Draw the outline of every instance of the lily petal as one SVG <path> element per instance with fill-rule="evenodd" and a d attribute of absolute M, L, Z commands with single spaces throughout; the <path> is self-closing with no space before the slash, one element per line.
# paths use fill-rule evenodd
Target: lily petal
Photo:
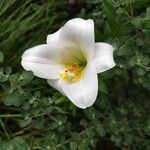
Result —
<path fill-rule="evenodd" d="M 95 44 L 95 48 L 94 61 L 96 67 L 97 73 L 99 73 L 103 72 L 112 68 L 116 65 L 114 61 L 113 54 L 113 48 L 110 44 L 101 42 L 99 42 Z"/>
<path fill-rule="evenodd" d="M 48 84 L 59 91 L 61 93 L 64 95 L 65 95 L 61 86 L 61 84 L 60 80 L 47 80 Z"/>
<path fill-rule="evenodd" d="M 64 26 L 61 31 L 59 36 L 60 40 L 61 41 L 66 45 L 70 45 L 75 47 L 82 51 L 85 56 L 86 56 L 87 60 L 91 60 L 93 58 L 94 54 L 94 41 L 95 43 L 94 34 L 94 24 L 93 20 L 89 19 L 90 20 L 79 19 L 81 18 L 74 18 L 76 19 L 69 20 Z"/>
<path fill-rule="evenodd" d="M 82 78 L 78 82 L 70 83 L 65 81 L 61 81 L 63 91 L 68 98 L 78 107 L 84 109 L 87 107 L 91 106 L 95 101 L 97 96 L 98 88 L 98 80 L 97 76 L 96 69 L 92 63 L 90 64 L 88 64 L 84 74 Z"/>
<path fill-rule="evenodd" d="M 51 79 L 57 79 L 61 76 L 59 74 L 62 69 L 62 67 L 57 61 L 59 55 L 60 49 L 59 51 L 59 47 L 56 46 L 43 44 L 44 45 L 39 45 L 29 49 L 25 51 L 22 57 L 22 61 L 21 63 L 25 70 L 29 70 L 33 72 L 34 74 L 35 75 L 42 78 Z"/>
<path fill-rule="evenodd" d="M 47 44 L 57 44 L 59 41 L 59 35 L 62 29 L 61 27 L 59 30 L 52 34 L 49 34 L 47 37 L 47 38 L 46 42 L 47 40 Z"/>

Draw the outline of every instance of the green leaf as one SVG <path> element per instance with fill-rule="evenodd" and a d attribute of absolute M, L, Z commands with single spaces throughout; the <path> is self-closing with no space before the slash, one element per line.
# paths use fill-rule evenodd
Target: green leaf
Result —
<path fill-rule="evenodd" d="M 104 137 L 106 135 L 106 131 L 102 126 L 98 126 L 97 128 L 96 126 L 96 132 L 102 137 Z"/>
<path fill-rule="evenodd" d="M 119 7 L 116 12 L 116 13 L 120 15 L 121 14 L 123 14 L 125 10 L 123 8 Z"/>
<path fill-rule="evenodd" d="M 12 141 L 13 146 L 15 150 L 25 150 L 29 149 L 29 147 L 24 138 L 20 137 L 15 137 Z"/>
<path fill-rule="evenodd" d="M 145 72 L 142 68 L 138 68 L 137 71 L 137 72 L 139 76 L 143 76 L 145 73 Z"/>
<path fill-rule="evenodd" d="M 29 149 L 29 145 L 28 145 L 23 137 L 15 137 L 15 138 L 7 142 L 0 141 L 0 150 L 28 150 Z"/>
<path fill-rule="evenodd" d="M 26 71 L 22 73 L 19 78 L 19 84 L 21 85 L 25 85 L 29 83 L 31 80 L 32 82 L 32 80 L 34 77 L 33 73 L 30 71 Z"/>
<path fill-rule="evenodd" d="M 19 126 L 23 128 L 24 127 L 25 127 L 31 123 L 32 122 L 32 118 L 28 117 L 27 117 L 23 120 L 19 120 Z"/>
<path fill-rule="evenodd" d="M 150 18 L 150 8 L 149 6 L 146 10 L 146 17 Z"/>
<path fill-rule="evenodd" d="M 4 59 L 3 53 L 0 51 L 0 63 L 2 63 Z"/>
<path fill-rule="evenodd" d="M 8 80 L 8 76 L 3 74 L 3 73 L 0 72 L 0 82 L 6 82 Z"/>
<path fill-rule="evenodd" d="M 99 88 L 100 92 L 105 93 L 106 93 L 107 95 L 108 91 L 107 87 L 105 83 L 101 78 L 99 81 Z"/>
<path fill-rule="evenodd" d="M 5 70 L 6 74 L 9 74 L 7 75 L 11 74 L 12 70 L 11 67 L 6 67 Z"/>
<path fill-rule="evenodd" d="M 70 150 L 77 150 L 77 142 L 70 142 Z"/>
<path fill-rule="evenodd" d="M 10 106 L 13 105 L 17 107 L 21 106 L 21 105 L 24 101 L 25 99 L 21 94 L 16 91 L 12 93 L 5 97 L 3 101 L 6 106 Z"/>
<path fill-rule="evenodd" d="M 136 44 L 140 46 L 144 45 L 144 41 L 140 38 L 137 38 L 136 40 Z"/>
<path fill-rule="evenodd" d="M 146 29 L 150 29 L 150 8 L 149 6 L 146 10 L 146 12 L 144 20 L 144 28 Z"/>
<path fill-rule="evenodd" d="M 55 104 L 60 104 L 66 102 L 66 97 L 65 96 L 61 96 L 61 97 L 56 100 L 55 99 Z"/>
<path fill-rule="evenodd" d="M 18 81 L 19 75 L 18 73 L 14 74 L 11 74 L 9 77 L 10 82 L 11 86 L 11 89 L 14 90 L 16 89 L 18 85 Z"/>
<path fill-rule="evenodd" d="M 135 27 L 140 28 L 142 28 L 143 24 L 143 19 L 139 17 L 135 17 L 137 18 L 133 18 L 131 22 L 134 26 L 135 24 Z"/>
<path fill-rule="evenodd" d="M 40 119 L 42 120 L 35 120 L 33 123 L 33 127 L 36 129 L 42 129 L 44 126 L 44 119 Z"/>
<path fill-rule="evenodd" d="M 0 67 L 0 73 L 4 73 L 4 67 Z"/>
<path fill-rule="evenodd" d="M 104 11 L 106 15 L 109 25 L 113 34 L 114 35 L 118 34 L 120 31 L 122 25 L 121 24 L 118 20 L 117 22 L 116 16 L 117 18 L 116 8 L 109 2 L 111 1 L 105 0 L 103 1 L 104 7 Z"/>

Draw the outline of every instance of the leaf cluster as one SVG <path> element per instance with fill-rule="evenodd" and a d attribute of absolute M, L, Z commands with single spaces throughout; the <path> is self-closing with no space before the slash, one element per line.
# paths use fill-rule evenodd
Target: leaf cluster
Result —
<path fill-rule="evenodd" d="M 94 20 L 95 26 L 96 41 L 108 42 L 114 46 L 114 54 L 116 67 L 99 75 L 99 94 L 95 103 L 92 107 L 82 110 L 75 107 L 69 100 L 47 84 L 46 80 L 35 77 L 32 72 L 24 71 L 20 64 L 21 56 L 24 50 L 38 44 L 45 43 L 45 37 L 58 29 L 69 19 L 68 2 L 64 0 L 63 1 L 45 0 L 38 1 L 32 0 L 1 0 L 0 3 L 0 150 L 69 150 L 134 150 L 150 150 L 150 127 L 149 110 L 150 104 L 149 100 L 150 80 L 150 60 L 149 56 L 150 42 L 150 4 L 149 0 L 87 0 L 74 17 L 90 18 Z"/>

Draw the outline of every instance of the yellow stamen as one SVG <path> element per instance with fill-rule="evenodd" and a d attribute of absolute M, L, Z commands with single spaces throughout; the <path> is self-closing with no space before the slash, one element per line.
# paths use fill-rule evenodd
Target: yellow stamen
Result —
<path fill-rule="evenodd" d="M 70 65 L 69 67 L 65 67 L 67 68 L 61 72 L 60 75 L 61 79 L 69 82 L 74 82 L 78 81 L 81 77 L 81 76 L 83 73 L 83 68 L 79 67 L 79 65 L 75 64 Z"/>

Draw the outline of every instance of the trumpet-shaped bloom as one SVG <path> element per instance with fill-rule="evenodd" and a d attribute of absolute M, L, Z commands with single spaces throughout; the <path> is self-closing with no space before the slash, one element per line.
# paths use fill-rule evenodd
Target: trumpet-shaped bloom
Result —
<path fill-rule="evenodd" d="M 91 106 L 95 101 L 97 96 L 98 90 L 98 79 L 97 74 L 107 70 L 115 66 L 115 63 L 113 57 L 113 48 L 110 44 L 99 42 L 95 42 L 94 27 L 94 23 L 92 19 L 86 20 L 78 18 L 69 21 L 61 28 L 56 32 L 47 36 L 47 44 L 39 45 L 29 49 L 25 51 L 22 57 L 22 65 L 24 69 L 32 71 L 36 76 L 47 79 L 48 83 L 53 87 L 69 98 L 77 107 L 81 108 L 85 108 Z"/>

